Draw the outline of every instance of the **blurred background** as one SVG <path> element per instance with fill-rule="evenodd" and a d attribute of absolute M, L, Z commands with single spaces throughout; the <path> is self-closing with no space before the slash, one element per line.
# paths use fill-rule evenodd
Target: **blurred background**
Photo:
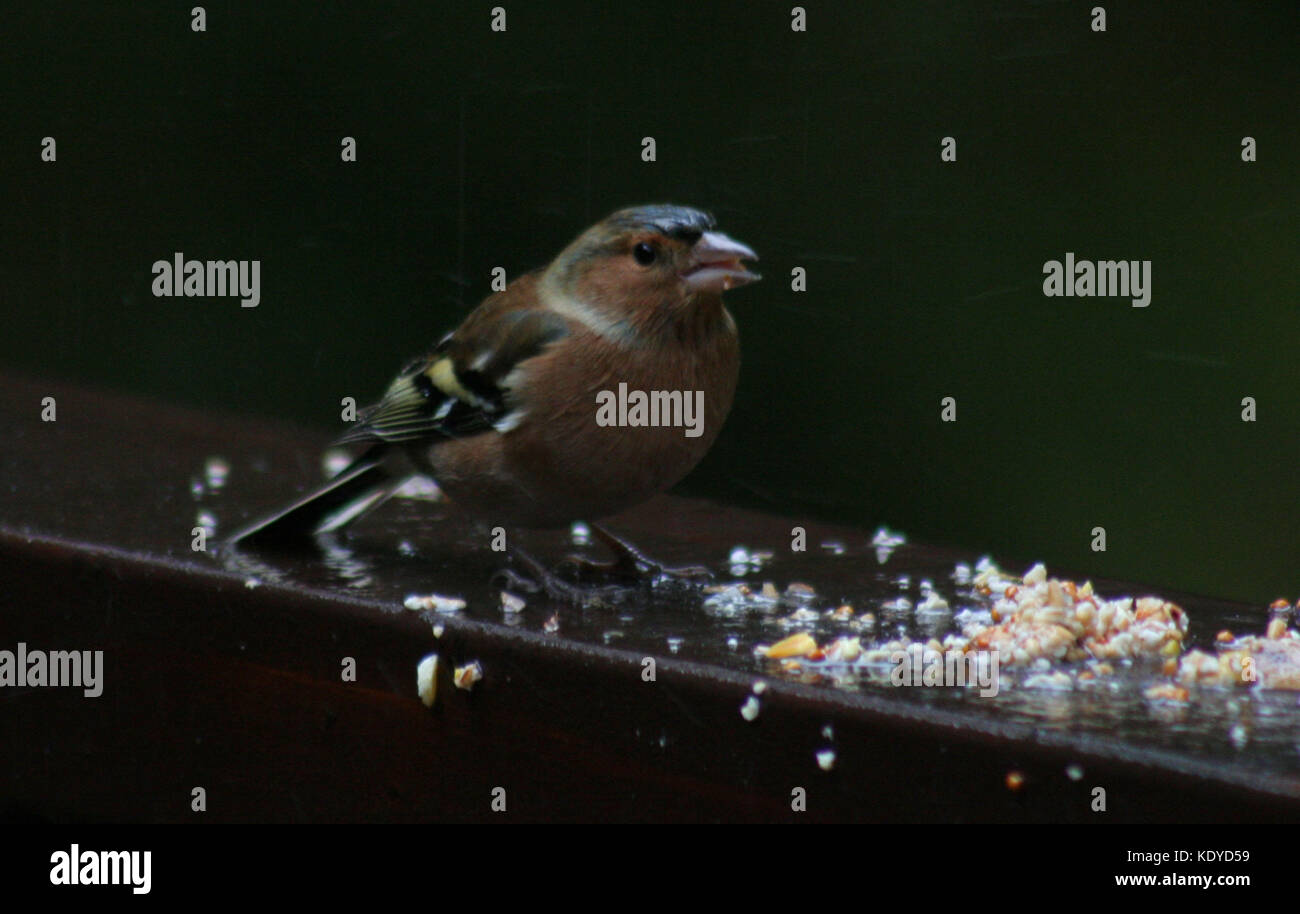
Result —
<path fill-rule="evenodd" d="M 669 200 L 714 210 L 722 229 L 760 251 L 765 282 L 730 297 L 745 349 L 739 398 L 719 443 L 681 490 L 794 516 L 890 526 L 918 539 L 1067 570 L 1256 601 L 1300 597 L 1300 397 L 1298 4 L 1284 2 L 1106 4 L 1107 32 L 1091 31 L 1091 2 L 807 3 L 807 32 L 791 32 L 791 4 L 748 2 L 253 3 L 207 2 L 207 32 L 191 31 L 191 4 L 11 4 L 0 11 L 2 292 L 1 369 L 336 430 L 341 396 L 373 400 L 404 361 L 433 343 L 487 293 L 493 266 L 515 275 L 543 264 L 580 230 L 620 205 Z M 153 298 L 151 264 L 178 251 L 193 259 L 260 259 L 263 299 L 255 310 L 230 299 Z M 1044 298 L 1042 265 L 1070 250 L 1080 259 L 1152 260 L 1153 296 L 1144 310 L 1120 298 Z M 342 137 L 357 138 L 357 163 L 340 162 Z M 57 163 L 39 161 L 43 136 L 57 139 Z M 489 30 L 492 6 L 506 7 L 507 32 Z M 956 138 L 958 162 L 940 162 L 942 137 Z M 958 422 L 940 422 L 940 400 L 956 398 Z M 1257 139 L 1258 162 L 1241 162 L 1242 137 Z M 1106 527 L 1108 552 L 1090 550 L 1092 527 Z M 1240 421 L 1245 396 L 1257 398 L 1258 422 Z M 807 269 L 807 292 L 790 291 L 792 268 Z M 656 138 L 657 162 L 641 161 L 643 136 Z"/>

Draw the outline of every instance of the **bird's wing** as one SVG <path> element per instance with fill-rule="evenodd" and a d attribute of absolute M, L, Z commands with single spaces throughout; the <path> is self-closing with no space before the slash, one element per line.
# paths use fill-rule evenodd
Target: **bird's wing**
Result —
<path fill-rule="evenodd" d="M 535 297 L 511 293 L 529 277 L 522 277 L 505 292 L 488 298 L 458 329 L 443 339 L 431 355 L 413 361 L 396 377 L 378 403 L 362 411 L 355 426 L 337 443 L 368 441 L 406 442 L 427 436 L 458 438 L 507 427 L 512 403 L 507 378 L 518 364 L 538 354 L 569 331 L 563 317 L 535 306 Z"/>

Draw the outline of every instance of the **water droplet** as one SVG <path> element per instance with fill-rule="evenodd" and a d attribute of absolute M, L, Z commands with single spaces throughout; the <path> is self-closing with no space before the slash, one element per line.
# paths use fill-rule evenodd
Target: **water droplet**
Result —
<path fill-rule="evenodd" d="M 221 457 L 213 456 L 207 459 L 205 466 L 205 475 L 207 486 L 214 491 L 220 489 L 225 485 L 230 469 L 229 463 Z"/>
<path fill-rule="evenodd" d="M 343 471 L 350 464 L 351 459 L 347 452 L 337 449 L 329 449 L 322 456 L 322 469 L 326 478 L 333 478 Z"/>

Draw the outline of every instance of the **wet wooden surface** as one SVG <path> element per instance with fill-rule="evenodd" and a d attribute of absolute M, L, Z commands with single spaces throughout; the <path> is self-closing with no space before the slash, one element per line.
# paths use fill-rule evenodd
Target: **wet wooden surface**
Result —
<path fill-rule="evenodd" d="M 981 702 L 946 690 L 887 689 L 785 679 L 753 656 L 752 646 L 781 637 L 771 618 L 711 614 L 693 591 L 634 592 L 618 607 L 571 608 L 532 598 L 518 617 L 503 616 L 491 578 L 505 560 L 488 548 L 488 532 L 444 503 L 395 500 L 320 556 L 266 556 L 192 551 L 192 530 L 202 516 L 220 537 L 319 480 L 324 435 L 9 376 L 0 396 L 4 498 L 0 513 L 0 649 L 104 650 L 104 695 L 90 700 L 74 689 L 0 688 L 0 741 L 9 751 L 0 780 L 0 811 L 7 819 L 64 821 L 496 821 L 500 820 L 1035 821 L 1292 821 L 1300 810 L 1300 713 L 1293 694 L 1204 695 L 1178 713 L 1141 699 L 1148 673 L 1134 673 L 1113 696 L 1040 695 L 1020 689 Z M 909 544 L 879 562 L 871 533 L 667 496 L 611 521 L 610 525 L 667 562 L 709 564 L 725 582 L 733 546 L 773 550 L 773 558 L 745 580 L 810 583 L 827 606 L 845 600 L 868 609 L 925 577 L 945 591 L 953 565 L 978 556 Z M 1216 628 L 1263 629 L 1264 609 L 1170 594 L 1193 616 L 1192 644 L 1208 645 Z M 469 607 L 456 615 L 410 612 L 401 606 L 406 593 L 462 595 Z M 429 652 L 442 657 L 438 702 L 430 711 L 417 700 L 415 666 Z M 554 561 L 574 546 L 564 533 L 515 533 L 532 551 Z M 450 668 L 478 660 L 485 678 L 469 693 L 452 687 Z M 758 719 L 748 723 L 738 711 L 758 678 L 767 682 Z M 229 467 L 223 486 L 211 487 L 206 470 L 214 456 Z M 789 552 L 792 526 L 807 527 L 809 552 Z M 1089 799 L 1098 785 L 1106 789 L 1108 812 L 1093 813 Z M 41 422 L 41 400 L 56 397 L 57 422 Z M 194 788 L 206 791 L 207 812 L 190 810 Z M 1024 777 L 1019 791 L 1005 787 L 1010 771 Z M 826 749 L 835 753 L 832 771 L 817 764 Z M 354 660 L 356 681 L 340 675 Z M 791 810 L 801 791 L 807 811 Z M 492 809 L 504 789 L 505 812 Z"/>

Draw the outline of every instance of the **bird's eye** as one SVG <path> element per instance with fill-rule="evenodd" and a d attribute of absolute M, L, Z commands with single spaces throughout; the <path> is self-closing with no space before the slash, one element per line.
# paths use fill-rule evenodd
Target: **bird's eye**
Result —
<path fill-rule="evenodd" d="M 635 245 L 633 249 L 633 256 L 637 263 L 643 266 L 647 266 L 653 263 L 656 258 L 656 250 L 652 245 L 646 242 L 642 242 Z"/>

